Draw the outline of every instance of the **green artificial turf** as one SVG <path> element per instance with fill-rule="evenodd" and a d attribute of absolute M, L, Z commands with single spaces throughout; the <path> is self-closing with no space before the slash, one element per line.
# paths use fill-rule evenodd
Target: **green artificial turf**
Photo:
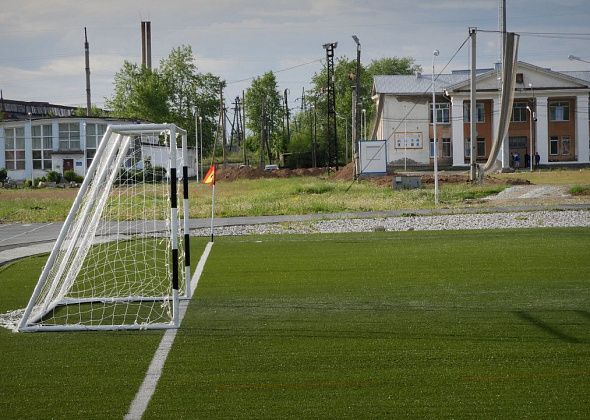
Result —
<path fill-rule="evenodd" d="M 540 229 L 536 230 L 463 232 L 416 232 L 218 239 L 156 391 L 145 418 L 374 418 L 429 417 L 582 418 L 590 412 L 590 229 Z"/>
<path fill-rule="evenodd" d="M 478 417 L 586 418 L 590 407 L 590 229 L 538 229 L 470 232 L 418 232 L 217 238 L 196 292 L 164 368 L 164 373 L 144 418 L 321 418 Z M 3 418 L 121 418 L 128 409 L 161 337 L 162 332 L 101 333 L 41 333 L 15 334 L 0 328 L 0 413 Z M 1 312 L 25 306 L 44 259 L 33 257 L 0 270 Z M 193 247 L 193 261 L 199 258 L 205 238 Z"/>
<path fill-rule="evenodd" d="M 163 331 L 36 333 L 14 333 L 0 327 L 0 418 L 6 419 L 27 418 L 41 419 L 58 418 L 122 418 L 126 412 L 145 375 L 147 368 L 162 337 Z M 28 258 L 0 268 L 0 313 L 25 307 L 32 292 L 47 256 Z M 193 241 L 192 265 L 196 265 L 205 243 L 204 238 Z"/>

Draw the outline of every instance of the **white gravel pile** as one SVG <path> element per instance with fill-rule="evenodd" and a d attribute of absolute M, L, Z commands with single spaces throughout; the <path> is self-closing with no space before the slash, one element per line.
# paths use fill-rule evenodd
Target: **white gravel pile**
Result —
<path fill-rule="evenodd" d="M 547 211 L 449 215 L 389 217 L 385 218 L 361 219 L 339 219 L 239 226 L 215 227 L 215 236 L 233 236 L 257 234 L 301 234 L 388 231 L 429 230 L 468 230 L 555 227 L 590 227 L 590 210 L 569 210 L 567 211 Z M 209 228 L 191 230 L 192 235 L 201 236 L 207 236 L 211 233 Z"/>

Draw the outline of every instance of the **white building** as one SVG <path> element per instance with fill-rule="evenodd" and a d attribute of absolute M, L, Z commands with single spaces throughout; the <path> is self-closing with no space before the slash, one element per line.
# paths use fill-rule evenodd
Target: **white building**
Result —
<path fill-rule="evenodd" d="M 17 181 L 42 177 L 48 172 L 52 170 L 63 174 L 66 170 L 73 170 L 79 175 L 84 176 L 92 160 L 108 124 L 126 124 L 130 122 L 109 118 L 69 117 L 67 118 L 36 118 L 21 120 L 0 122 L 0 168 L 6 168 L 11 179 Z M 150 159 L 153 166 L 168 167 L 168 147 L 159 146 L 156 142 L 147 140 L 143 142 L 142 152 L 146 158 Z M 195 149 L 189 149 L 189 176 L 195 176 L 196 158 Z"/>
<path fill-rule="evenodd" d="M 517 69 L 514 106 L 508 135 L 505 139 L 502 151 L 502 166 L 506 168 L 512 164 L 510 156 L 518 152 L 524 165 L 524 155 L 534 156 L 537 151 L 542 165 L 553 165 L 590 164 L 589 115 L 590 72 L 558 72 L 519 61 Z M 374 139 L 387 139 L 389 163 L 398 166 L 404 164 L 404 158 L 413 166 L 429 167 L 433 162 L 432 86 L 431 75 L 411 75 L 379 76 L 374 77 L 373 98 L 376 102 L 376 122 L 372 135 Z M 450 74 L 441 74 L 435 82 L 438 156 L 439 164 L 456 167 L 469 166 L 470 71 L 455 71 Z M 477 162 L 487 161 L 496 134 L 499 111 L 499 89 L 498 72 L 495 68 L 477 71 Z M 531 124 L 531 114 L 536 115 L 536 120 Z"/>

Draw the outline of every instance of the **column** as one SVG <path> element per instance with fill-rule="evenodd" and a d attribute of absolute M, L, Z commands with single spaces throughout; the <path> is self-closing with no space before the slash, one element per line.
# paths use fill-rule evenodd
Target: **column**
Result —
<path fill-rule="evenodd" d="M 590 163 L 590 141 L 588 113 L 589 99 L 588 94 L 576 96 L 576 148 L 577 162 L 584 163 Z"/>
<path fill-rule="evenodd" d="M 501 140 L 500 149 L 497 159 L 501 161 L 501 168 L 506 169 L 510 167 L 509 140 L 508 136 Z M 498 138 L 498 122 L 500 115 L 500 103 L 499 98 L 493 98 L 492 101 L 493 105 L 492 126 L 492 130 L 493 142 Z"/>
<path fill-rule="evenodd" d="M 32 142 L 32 123 L 30 119 L 25 122 L 24 129 L 24 133 L 25 139 L 24 137 L 25 147 L 25 179 L 33 180 L 33 165 Z"/>
<path fill-rule="evenodd" d="M 451 112 L 452 128 L 452 148 L 453 166 L 465 166 L 464 155 L 464 135 L 463 108 L 464 98 L 451 97 L 452 106 Z"/>
<path fill-rule="evenodd" d="M 5 139 L 5 135 L 4 128 L 0 126 L 0 168 L 4 168 L 6 167 L 5 158 L 5 143 L 6 145 Z"/>
<path fill-rule="evenodd" d="M 546 96 L 536 97 L 536 112 L 537 114 L 535 142 L 535 150 L 540 154 L 540 163 L 545 165 L 548 161 L 548 99 Z"/>

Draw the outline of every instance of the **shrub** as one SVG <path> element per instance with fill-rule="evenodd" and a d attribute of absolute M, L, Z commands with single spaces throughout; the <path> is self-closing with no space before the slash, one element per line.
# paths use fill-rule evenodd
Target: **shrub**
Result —
<path fill-rule="evenodd" d="M 60 173 L 55 171 L 49 171 L 46 176 L 48 182 L 54 182 L 58 183 L 60 182 L 62 177 Z"/>
<path fill-rule="evenodd" d="M 0 183 L 4 183 L 8 177 L 7 170 L 4 168 L 0 168 Z"/>
<path fill-rule="evenodd" d="M 71 170 L 69 170 L 64 172 L 64 179 L 69 182 L 74 182 L 78 183 L 82 182 L 83 178 L 75 173 L 75 171 Z"/>
<path fill-rule="evenodd" d="M 33 182 L 29 179 L 26 179 L 24 182 L 24 187 L 29 188 L 31 188 L 33 186 Z"/>

